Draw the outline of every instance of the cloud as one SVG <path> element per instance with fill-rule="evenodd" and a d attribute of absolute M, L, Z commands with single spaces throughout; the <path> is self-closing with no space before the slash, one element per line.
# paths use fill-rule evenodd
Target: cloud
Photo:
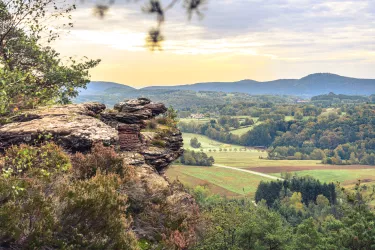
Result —
<path fill-rule="evenodd" d="M 345 64 L 352 63 L 360 63 L 375 64 L 375 0 L 357 0 L 353 1 L 343 0 L 210 0 L 204 11 L 205 15 L 202 21 L 195 16 L 189 21 L 184 10 L 180 7 L 173 8 L 166 14 L 166 21 L 162 28 L 166 40 L 163 45 L 164 54 L 202 56 L 214 58 L 257 57 L 281 63 L 295 62 L 308 67 L 313 63 L 319 64 L 330 63 L 338 68 Z M 74 13 L 75 27 L 68 36 L 68 40 L 72 43 L 100 48 L 109 48 L 113 51 L 138 53 L 148 51 L 144 46 L 147 31 L 156 25 L 155 17 L 142 13 L 139 4 L 122 2 L 118 1 L 103 20 L 93 17 L 90 5 L 85 5 Z"/>

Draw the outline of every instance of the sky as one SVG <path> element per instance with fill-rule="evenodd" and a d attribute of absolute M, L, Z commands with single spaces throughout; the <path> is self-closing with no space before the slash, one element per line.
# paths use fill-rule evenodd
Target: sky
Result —
<path fill-rule="evenodd" d="M 158 85 L 175 85 L 217 81 L 236 81 L 246 79 L 264 81 L 285 78 L 301 78 L 312 73 L 326 72 L 360 78 L 375 78 L 375 0 L 348 1 L 343 0 L 209 0 L 203 7 L 204 18 L 194 16 L 190 21 L 183 8 L 177 6 L 167 12 L 165 22 L 162 29 L 165 40 L 162 44 L 163 51 L 151 52 L 145 45 L 146 32 L 156 25 L 155 17 L 141 12 L 142 0 L 136 3 L 117 0 L 103 19 L 93 16 L 92 4 L 97 0 L 86 1 L 78 4 L 73 16 L 74 28 L 68 33 L 64 33 L 59 41 L 53 45 L 63 56 L 88 57 L 94 59 L 102 59 L 100 65 L 91 71 L 92 81 L 112 81 L 135 87 Z M 161 1 L 167 5 L 167 0 Z"/>

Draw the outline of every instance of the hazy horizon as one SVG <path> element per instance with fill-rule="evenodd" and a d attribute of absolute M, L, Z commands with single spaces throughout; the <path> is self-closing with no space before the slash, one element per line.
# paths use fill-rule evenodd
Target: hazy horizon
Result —
<path fill-rule="evenodd" d="M 263 83 L 270 82 L 278 80 L 297 80 L 301 79 L 310 75 L 319 74 L 326 74 L 337 75 L 343 77 L 359 79 L 366 80 L 374 80 L 371 78 L 351 77 L 352 76 L 344 75 L 340 75 L 328 72 L 315 72 L 317 73 L 312 73 L 304 76 L 300 78 L 287 78 L 273 79 L 264 81 L 253 79 L 243 79 L 231 81 L 209 81 L 203 82 L 183 83 L 179 83 L 167 85 L 159 84 L 155 84 L 143 86 L 133 86 L 132 84 L 128 84 L 120 82 L 111 81 L 103 80 L 91 80 L 91 82 L 102 82 L 115 83 L 132 87 L 138 89 L 140 89 L 150 87 L 174 86 L 192 85 L 196 84 L 205 83 L 234 83 L 242 81 L 247 81 L 247 80 L 251 81 L 255 81 Z"/>
<path fill-rule="evenodd" d="M 168 12 L 163 30 L 165 38 L 162 52 L 150 52 L 145 46 L 145 37 L 148 30 L 155 26 L 155 17 L 142 13 L 140 4 L 117 0 L 104 19 L 95 18 L 92 13 L 92 3 L 78 4 L 77 9 L 73 14 L 74 28 L 53 45 L 64 56 L 74 55 L 79 57 L 83 56 L 102 59 L 102 63 L 91 71 L 93 81 L 110 81 L 138 87 L 161 85 L 191 84 L 201 82 L 223 81 L 227 82 L 242 79 L 253 79 L 259 81 L 290 78 L 298 79 L 314 72 L 326 72 L 358 78 L 375 78 L 375 51 L 373 39 L 375 35 L 375 2 L 368 0 L 351 1 L 315 0 L 271 0 L 266 2 L 258 0 L 225 0 L 209 1 L 205 6 L 204 17 L 201 21 L 195 15 L 189 22 L 183 9 L 179 7 L 174 8 Z"/>

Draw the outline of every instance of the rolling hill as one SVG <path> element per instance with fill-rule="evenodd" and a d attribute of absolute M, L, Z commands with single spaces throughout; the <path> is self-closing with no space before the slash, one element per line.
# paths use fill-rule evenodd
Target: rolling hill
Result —
<path fill-rule="evenodd" d="M 339 94 L 345 94 L 368 95 L 375 93 L 375 79 L 362 79 L 346 77 L 338 75 L 326 73 L 318 73 L 316 74 L 312 74 L 300 79 L 283 79 L 264 82 L 260 82 L 252 80 L 243 80 L 235 82 L 216 82 L 198 83 L 189 85 L 169 86 L 155 86 L 144 88 L 149 90 L 162 89 L 173 89 L 199 91 L 208 91 L 237 92 L 252 94 L 267 94 L 290 95 L 306 96 L 309 97 L 316 95 L 325 94 L 332 92 Z"/>
<path fill-rule="evenodd" d="M 136 90 L 136 89 L 129 86 L 117 83 L 111 82 L 97 81 L 93 81 L 88 84 L 86 89 L 81 88 L 79 89 L 80 95 L 99 95 L 103 93 L 103 92 L 110 93 L 108 92 L 116 93 L 116 91 L 131 91 Z"/>
<path fill-rule="evenodd" d="M 110 82 L 93 82 L 89 83 L 86 89 L 80 89 L 80 95 L 73 101 L 79 103 L 83 102 L 96 101 L 109 105 L 113 105 L 118 102 L 127 99 L 141 97 L 147 97 L 156 101 L 160 101 L 178 108 L 185 108 L 193 106 L 216 105 L 225 102 L 254 101 L 258 98 L 270 98 L 266 96 L 272 95 L 272 100 L 278 102 L 277 98 L 273 95 L 278 95 L 280 99 L 289 101 L 298 99 L 296 96 L 307 98 L 314 96 L 327 94 L 331 92 L 343 95 L 349 95 L 368 96 L 375 93 L 375 79 L 361 79 L 339 76 L 339 75 L 324 73 L 312 74 L 300 79 L 283 79 L 265 82 L 260 82 L 252 80 L 244 80 L 236 82 L 215 82 L 199 83 L 188 85 L 164 86 L 154 86 L 138 89 L 126 85 Z"/>

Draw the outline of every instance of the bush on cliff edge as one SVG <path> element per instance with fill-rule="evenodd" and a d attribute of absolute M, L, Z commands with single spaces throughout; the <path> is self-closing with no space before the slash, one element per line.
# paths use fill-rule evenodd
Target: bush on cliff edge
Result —
<path fill-rule="evenodd" d="M 105 171 L 101 166 L 94 175 L 88 175 L 93 172 L 80 170 L 85 178 L 77 178 L 77 171 L 73 171 L 69 157 L 57 146 L 51 142 L 38 147 L 22 145 L 13 147 L 7 150 L 0 164 L 0 247 L 14 249 L 123 249 L 130 250 L 138 248 L 136 239 L 130 228 L 131 218 L 126 215 L 127 203 L 127 196 L 119 191 L 125 180 L 116 173 L 118 165 L 114 164 L 114 171 Z M 98 164 L 109 163 L 116 163 L 116 157 L 110 149 L 106 149 L 102 155 L 95 158 Z M 95 165 L 91 155 L 90 161 L 86 162 L 96 169 L 100 165 Z M 100 147 L 93 150 L 95 154 L 99 153 L 98 149 L 104 149 Z M 75 159 L 83 156 L 74 156 Z"/>

